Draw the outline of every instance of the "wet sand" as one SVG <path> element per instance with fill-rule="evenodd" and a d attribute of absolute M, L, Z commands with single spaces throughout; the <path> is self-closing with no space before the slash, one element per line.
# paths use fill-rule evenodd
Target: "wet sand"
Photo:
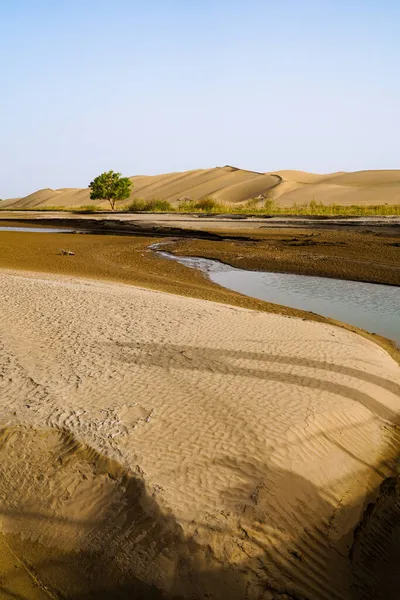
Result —
<path fill-rule="evenodd" d="M 219 240 L 183 239 L 169 249 L 173 252 L 185 256 L 198 256 L 217 259 L 236 267 L 254 270 L 293 273 L 394 285 L 400 285 L 400 237 L 384 230 L 378 234 L 370 231 L 361 232 L 334 230 L 297 229 L 285 228 L 261 233 L 257 231 L 252 232 L 251 239 Z"/>
<path fill-rule="evenodd" d="M 79 232 L 90 232 L 97 234 L 173 238 L 181 241 L 176 251 L 184 255 L 192 255 L 218 259 L 240 268 L 304 274 L 395 285 L 400 285 L 400 218 L 328 219 L 293 219 L 287 222 L 283 218 L 270 219 L 260 218 L 240 220 L 218 216 L 198 217 L 191 215 L 129 214 L 84 216 L 59 213 L 35 213 L 25 212 L 16 217 L 16 213 L 2 213 L 1 225 L 69 227 Z"/>

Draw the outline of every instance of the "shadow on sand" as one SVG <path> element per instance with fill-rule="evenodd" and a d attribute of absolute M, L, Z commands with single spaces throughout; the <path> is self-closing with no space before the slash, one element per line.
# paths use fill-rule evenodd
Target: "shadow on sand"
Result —
<path fill-rule="evenodd" d="M 115 483 L 125 489 L 120 507 L 108 506 L 106 512 L 109 516 L 101 522 L 77 523 L 85 529 L 86 544 L 93 549 L 67 552 L 58 547 L 47 548 L 18 536 L 4 536 L 8 546 L 24 561 L 28 570 L 40 584 L 45 597 L 69 600 L 165 600 L 202 599 L 225 600 L 310 600 L 326 598 L 346 598 L 378 600 L 398 600 L 400 589 L 398 562 L 400 555 L 400 498 L 398 481 L 394 477 L 382 484 L 377 502 L 369 507 L 345 555 L 339 555 L 329 547 L 328 523 L 317 517 L 325 513 L 327 501 L 311 483 L 291 473 L 281 473 L 289 488 L 301 486 L 308 502 L 298 507 L 298 514 L 291 517 L 314 525 L 304 529 L 300 538 L 285 545 L 284 530 L 274 532 L 275 540 L 268 535 L 264 501 L 269 492 L 265 484 L 260 484 L 255 493 L 253 477 L 248 484 L 249 503 L 240 520 L 241 533 L 230 529 L 228 513 L 226 529 L 212 525 L 202 534 L 214 541 L 218 536 L 226 552 L 226 561 L 216 556 L 210 545 L 203 545 L 185 537 L 180 526 L 171 515 L 165 514 L 145 489 L 144 483 L 135 476 L 125 474 Z M 21 600 L 30 600 L 31 596 L 13 592 L 13 576 L 12 572 L 3 574 L 0 583 L 0 597 Z M 38 513 L 33 515 L 20 509 L 15 516 L 46 523 L 57 536 L 58 521 L 47 515 Z M 2 518 L 13 519 L 13 511 L 2 509 Z M 236 497 L 235 489 L 225 490 L 230 499 Z M 260 480 L 267 476 L 258 465 Z M 246 474 L 246 465 L 234 465 Z M 238 561 L 228 560 L 235 555 Z M 243 560 L 247 552 L 250 558 Z"/>
<path fill-rule="evenodd" d="M 181 522 L 158 503 L 156 495 L 147 488 L 140 472 L 127 472 L 118 464 L 79 442 L 69 432 L 59 430 L 59 442 L 65 451 L 58 469 L 68 469 L 84 463 L 95 484 L 99 476 L 107 476 L 113 490 L 97 519 L 61 518 L 40 509 L 33 511 L 32 506 L 40 507 L 43 500 L 33 486 L 29 486 L 31 496 L 15 502 L 8 498 L 6 488 L 1 489 L 0 520 L 10 524 L 17 519 L 20 533 L 26 530 L 45 531 L 44 538 L 53 540 L 52 544 L 42 545 L 16 533 L 2 536 L 4 543 L 21 560 L 49 597 L 70 600 L 184 600 L 273 600 L 317 600 L 321 599 L 396 600 L 400 597 L 400 576 L 398 566 L 400 558 L 400 485 L 396 475 L 396 461 L 367 466 L 383 478 L 355 531 L 349 530 L 346 539 L 331 541 L 332 524 L 326 515 L 332 514 L 333 501 L 307 480 L 290 472 L 279 471 L 254 460 L 250 463 L 234 461 L 228 456 L 219 459 L 220 468 L 239 470 L 243 483 L 239 489 L 228 488 L 222 493 L 223 513 L 198 525 L 191 523 L 194 533 L 189 537 L 184 534 Z M 183 346 L 131 345 L 120 344 L 118 349 L 128 362 L 165 367 L 174 359 L 174 368 L 192 369 L 289 382 L 339 394 L 368 408 L 373 418 L 383 418 L 392 425 L 397 445 L 399 440 L 397 430 L 398 416 L 374 398 L 355 388 L 310 376 L 301 376 L 273 371 L 273 364 L 294 364 L 347 375 L 372 383 L 400 396 L 400 386 L 388 380 L 361 370 L 297 358 L 274 356 L 262 353 L 221 351 Z M 301 488 L 303 501 L 283 514 L 280 526 L 269 527 L 269 510 L 275 501 L 267 482 L 277 480 L 288 493 Z M 14 592 L 13 575 L 5 572 L 0 580 L 0 597 L 31 600 Z M 64 550 L 63 537 L 69 526 L 79 529 L 80 537 L 73 550 Z M 229 358 L 259 360 L 272 367 L 264 370 L 230 363 Z M 8 429 L 0 435 L 0 464 L 10 450 Z M 33 482 L 38 474 L 33 471 L 27 458 L 26 472 Z M 287 535 L 288 530 L 300 532 L 296 539 Z M 25 434 L 17 432 L 23 445 Z"/>

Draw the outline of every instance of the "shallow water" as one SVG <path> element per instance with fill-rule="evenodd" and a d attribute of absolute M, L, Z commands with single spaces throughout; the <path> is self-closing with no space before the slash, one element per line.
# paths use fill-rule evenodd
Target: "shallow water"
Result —
<path fill-rule="evenodd" d="M 0 231 L 28 232 L 43 233 L 74 233 L 74 230 L 70 229 L 52 228 L 43 227 L 39 228 L 31 227 L 19 227 L 5 226 L 1 226 Z"/>
<path fill-rule="evenodd" d="M 167 258 L 173 259 L 189 267 L 199 269 L 206 273 L 212 281 L 228 289 L 266 301 L 312 312 L 357 326 L 370 332 L 382 335 L 395 341 L 400 347 L 400 287 L 310 276 L 280 273 L 250 271 L 237 269 L 217 261 L 193 257 L 178 257 L 165 252 L 157 252 Z"/>

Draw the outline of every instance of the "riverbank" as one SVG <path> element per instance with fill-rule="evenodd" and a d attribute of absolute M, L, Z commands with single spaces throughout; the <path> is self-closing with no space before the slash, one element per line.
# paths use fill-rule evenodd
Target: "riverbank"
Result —
<path fill-rule="evenodd" d="M 197 256 L 219 260 L 238 268 L 261 271 L 281 272 L 394 285 L 400 285 L 400 237 L 384 232 L 379 233 L 367 232 L 286 228 L 271 230 L 267 232 L 254 231 L 250 236 L 248 231 L 246 240 L 234 239 L 211 240 L 191 239 L 181 239 L 170 248 L 171 252 L 183 256 Z"/>
<path fill-rule="evenodd" d="M 394 285 L 400 285 L 400 218 L 330 219 L 309 218 L 305 219 L 262 218 L 238 219 L 219 217 L 197 217 L 193 215 L 141 215 L 117 214 L 87 216 L 36 212 L 31 217 L 29 213 L 1 213 L 0 226 L 66 227 L 82 233 L 117 235 L 121 236 L 178 238 L 180 243 L 176 250 L 183 255 L 191 255 L 217 259 L 240 268 L 311 275 Z"/>
<path fill-rule="evenodd" d="M 165 261 L 149 249 L 150 245 L 165 240 L 165 238 L 143 236 L 89 235 L 25 233 L 1 231 L 0 236 L 0 268 L 29 270 L 34 272 L 55 273 L 126 283 L 196 298 L 209 300 L 231 305 L 327 323 L 337 322 L 319 315 L 247 297 L 214 284 L 201 273 L 193 269 L 189 269 L 173 261 Z M 381 345 L 400 362 L 400 353 L 394 345 L 384 338 L 364 332 L 350 325 L 338 323 L 337 324 L 351 331 L 356 331 Z M 70 249 L 75 252 L 74 256 L 63 256 L 60 249 Z M 188 241 L 190 245 L 197 241 Z M 232 242 L 224 241 L 227 245 Z"/>
<path fill-rule="evenodd" d="M 182 295 L 258 310 L 307 318 L 309 313 L 272 304 L 246 297 L 213 284 L 200 273 L 171 261 L 165 261 L 149 249 L 150 245 L 161 241 L 165 238 L 136 236 L 51 234 L 8 232 L 0 232 L 0 269 L 17 269 L 35 272 L 69 275 L 73 276 L 119 282 Z M 64 256 L 61 249 L 71 249 L 75 256 Z M 324 321 L 315 314 L 314 319 Z"/>
<path fill-rule="evenodd" d="M 378 494 L 381 483 L 394 474 L 389 458 L 398 451 L 392 443 L 399 413 L 400 368 L 379 346 L 359 336 L 331 325 L 83 278 L 1 270 L 0 279 L 1 398 L 0 491 L 3 533 L 9 546 L 52 594 L 76 599 L 88 596 L 125 598 L 198 597 L 200 593 L 216 599 L 266 596 L 354 598 L 354 585 L 368 589 L 369 567 L 353 538 L 354 529 L 363 516 L 367 501 Z M 90 241 L 90 236 L 69 236 Z M 383 540 L 376 540 L 373 553 Z"/>

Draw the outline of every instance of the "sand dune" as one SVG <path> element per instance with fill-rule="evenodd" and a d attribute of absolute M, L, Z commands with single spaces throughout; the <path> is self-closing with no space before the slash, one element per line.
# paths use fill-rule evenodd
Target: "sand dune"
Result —
<path fill-rule="evenodd" d="M 141 198 L 145 200 L 164 199 L 176 204 L 185 197 L 195 201 L 210 195 L 217 201 L 226 204 L 244 203 L 258 196 L 266 196 L 274 199 L 278 205 L 291 206 L 295 203 L 302 204 L 313 200 L 327 204 L 398 204 L 400 196 L 400 170 L 362 171 L 351 173 L 341 172 L 323 175 L 291 170 L 286 170 L 264 173 L 245 170 L 230 166 L 151 176 L 140 176 L 130 177 L 134 185 L 131 198 Z M 89 189 L 69 188 L 54 190 L 46 189 L 35 192 L 25 197 L 3 201 L 0 207 L 17 209 L 56 206 L 74 207 L 90 204 Z M 128 203 L 124 202 L 121 207 Z"/>
<path fill-rule="evenodd" d="M 258 312 L 126 286 L 55 276 L 2 271 L 0 305 L 0 529 L 5 544 L 52 594 L 75 600 L 87 598 L 204 598 L 241 600 L 283 598 L 354 599 L 354 584 L 363 590 L 363 598 L 381 599 L 379 573 L 368 584 L 369 558 L 386 561 L 385 548 L 374 520 L 375 542 L 369 545 L 367 559 L 359 536 L 353 543 L 354 528 L 362 516 L 368 494 L 378 494 L 380 484 L 391 472 L 383 453 L 390 454 L 393 426 L 400 412 L 400 368 L 381 348 L 357 335 L 329 325 Z M 8 580 L 0 563 L 0 582 Z"/>

